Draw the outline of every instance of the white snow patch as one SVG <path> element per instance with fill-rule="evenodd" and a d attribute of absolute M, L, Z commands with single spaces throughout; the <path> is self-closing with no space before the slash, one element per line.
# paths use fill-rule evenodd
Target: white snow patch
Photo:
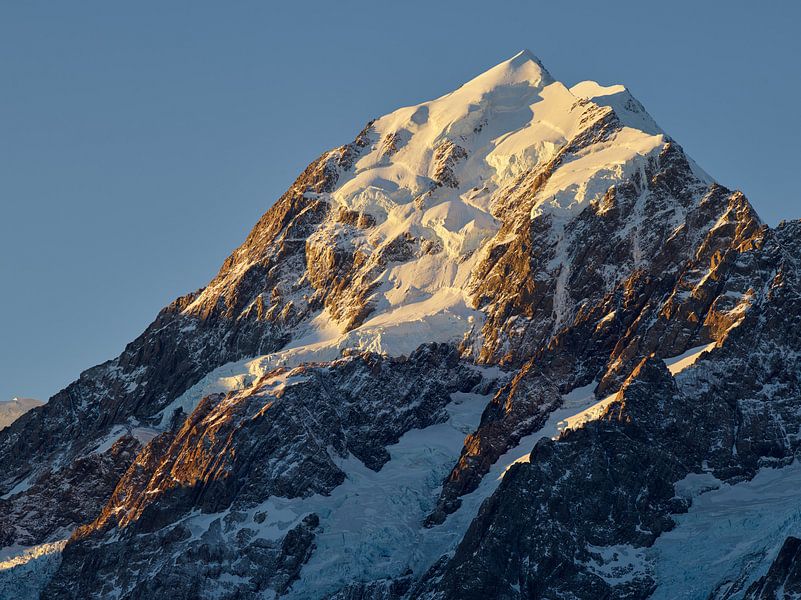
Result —
<path fill-rule="evenodd" d="M 596 330 L 600 329 L 605 324 L 613 320 L 616 314 L 616 310 L 613 310 L 607 314 L 598 321 L 596 325 Z"/>
<path fill-rule="evenodd" d="M 448 408 L 448 422 L 407 432 L 397 444 L 388 447 L 392 459 L 378 472 L 371 471 L 353 456 L 338 463 L 347 476 L 346 481 L 327 496 L 316 495 L 305 499 L 271 498 L 252 512 L 264 511 L 268 514 L 262 524 L 253 525 L 262 537 L 280 539 L 306 515 L 315 511 L 320 517 L 320 530 L 315 541 L 317 548 L 289 594 L 290 598 L 321 597 L 352 581 L 399 575 L 410 566 L 418 575 L 435 560 L 459 542 L 469 521 L 451 521 L 440 527 L 425 529 L 422 524 L 425 517 L 435 505 L 441 482 L 459 455 L 466 435 L 477 427 L 482 412 L 491 397 L 467 393 L 454 393 Z"/>
<path fill-rule="evenodd" d="M 163 430 L 159 429 L 138 426 L 134 427 L 127 425 L 116 425 L 111 431 L 100 440 L 97 446 L 92 452 L 98 454 L 102 454 L 106 452 L 120 439 L 126 434 L 130 434 L 135 438 L 143 445 L 145 445 Z"/>
<path fill-rule="evenodd" d="M 100 440 L 98 446 L 93 451 L 93 453 L 102 454 L 106 452 L 126 433 L 127 429 L 124 425 L 116 425 Z"/>
<path fill-rule="evenodd" d="M 715 348 L 718 342 L 713 342 L 708 344 L 691 348 L 682 354 L 675 357 L 664 359 L 664 363 L 672 375 L 676 375 L 694 364 L 700 357 L 703 353 Z"/>
<path fill-rule="evenodd" d="M 68 541 L 64 539 L 31 547 L 12 546 L 0 549 L 0 598 L 20 600 L 37 600 L 42 590 L 55 572 L 61 562 L 61 552 Z"/>
<path fill-rule="evenodd" d="M 132 436 L 138 440 L 141 444 L 145 445 L 148 443 L 162 431 L 153 428 L 143 427 L 134 427 L 130 432 Z"/>
<path fill-rule="evenodd" d="M 16 484 L 10 491 L 0 497 L 1 500 L 6 500 L 17 494 L 27 491 L 32 486 L 31 475 Z"/>
<path fill-rule="evenodd" d="M 597 381 L 578 388 L 562 396 L 562 406 L 551 413 L 548 419 L 539 430 L 521 439 L 519 443 L 501 456 L 490 472 L 498 471 L 493 478 L 499 482 L 513 464 L 521 462 L 529 462 L 530 453 L 537 441 L 544 437 L 557 438 L 561 432 L 569 427 L 569 422 L 579 414 L 586 412 L 596 403 L 593 391 L 597 385 Z M 485 490 L 486 496 L 490 495 L 494 490 L 494 486 L 491 490 Z M 485 481 L 489 476 L 485 476 Z M 485 485 L 483 480 L 481 485 Z"/>
<path fill-rule="evenodd" d="M 607 396 L 600 401 L 594 402 L 581 411 L 567 417 L 558 423 L 559 432 L 571 429 L 576 429 L 580 428 L 588 422 L 599 419 L 603 415 L 607 408 L 614 400 L 618 398 L 618 393 Z"/>
<path fill-rule="evenodd" d="M 168 425 L 174 411 L 180 407 L 187 414 L 191 413 L 203 397 L 216 393 L 224 393 L 241 390 L 249 386 L 258 378 L 266 374 L 262 363 L 259 358 L 252 358 L 229 363 L 215 369 L 208 373 L 197 383 L 192 386 L 162 410 L 162 416 L 159 427 L 164 428 Z"/>
<path fill-rule="evenodd" d="M 256 380 L 278 367 L 293 368 L 305 363 L 324 362 L 339 359 L 344 349 L 368 351 L 389 356 L 409 355 L 422 344 L 431 342 L 458 343 L 473 329 L 480 329 L 483 313 L 468 307 L 465 290 L 453 287 L 441 287 L 433 293 L 418 290 L 418 300 L 387 307 L 385 311 L 376 313 L 359 327 L 342 334 L 325 311 L 315 318 L 304 333 L 281 350 L 271 354 L 226 364 L 212 371 L 162 410 L 160 428 L 166 427 L 174 410 L 181 407 L 188 415 L 202 398 L 210 394 L 237 391 L 250 386 Z M 406 276 L 422 285 L 424 275 L 414 271 L 415 264 L 398 266 L 392 273 L 401 273 L 399 280 Z"/>
<path fill-rule="evenodd" d="M 691 500 L 696 497 L 708 491 L 718 489 L 721 485 L 721 481 L 708 472 L 697 474 L 692 472 L 674 485 L 675 492 L 677 497 L 683 498 Z"/>
<path fill-rule="evenodd" d="M 664 133 L 653 119 L 623 85 L 603 86 L 593 81 L 583 81 L 570 88 L 570 92 L 576 96 L 588 99 L 599 105 L 612 107 L 620 120 L 625 124 L 653 135 Z"/>
<path fill-rule="evenodd" d="M 665 144 L 665 137 L 661 135 L 649 135 L 639 130 L 625 127 L 605 142 L 595 144 L 571 160 L 566 161 L 553 173 L 544 187 L 537 195 L 540 200 L 532 209 L 531 216 L 534 219 L 545 213 L 552 215 L 555 224 L 563 223 L 575 216 L 590 202 L 601 198 L 610 188 L 634 175 L 650 157 L 658 153 Z"/>

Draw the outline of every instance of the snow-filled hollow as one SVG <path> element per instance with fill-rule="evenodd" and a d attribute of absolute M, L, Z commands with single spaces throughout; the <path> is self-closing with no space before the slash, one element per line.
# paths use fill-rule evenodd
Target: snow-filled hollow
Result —
<path fill-rule="evenodd" d="M 657 588 L 652 600 L 691 600 L 708 597 L 722 585 L 736 581 L 745 572 L 747 576 L 740 591 L 729 598 L 738 599 L 751 583 L 766 572 L 788 535 L 797 535 L 801 526 L 801 463 L 797 462 L 780 469 L 762 468 L 752 480 L 732 485 L 718 481 L 710 474 L 692 474 L 676 486 L 678 493 L 693 498 L 692 505 L 686 514 L 676 516 L 677 526 L 659 537 L 645 555 L 653 565 Z"/>
<path fill-rule="evenodd" d="M 717 346 L 717 341 L 707 344 L 691 348 L 680 355 L 670 358 L 664 359 L 664 362 L 670 373 L 675 376 L 696 363 L 703 354 L 711 350 Z"/>

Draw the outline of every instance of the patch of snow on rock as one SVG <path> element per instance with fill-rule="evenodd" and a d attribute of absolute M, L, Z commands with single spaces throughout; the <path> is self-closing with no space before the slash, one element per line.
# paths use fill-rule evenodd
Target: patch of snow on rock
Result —
<path fill-rule="evenodd" d="M 37 600 L 42 590 L 58 568 L 61 561 L 61 552 L 66 544 L 67 539 L 30 547 L 12 547 L 0 549 L 0 598 L 19 600 Z"/>
<path fill-rule="evenodd" d="M 664 359 L 665 364 L 672 375 L 676 375 L 694 364 L 704 353 L 709 351 L 716 347 L 717 341 L 712 343 L 692 348 L 681 354 L 675 357 Z"/>

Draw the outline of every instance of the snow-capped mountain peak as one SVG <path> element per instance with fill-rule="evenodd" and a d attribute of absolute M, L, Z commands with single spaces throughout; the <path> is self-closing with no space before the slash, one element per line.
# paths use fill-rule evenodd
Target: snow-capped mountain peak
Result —
<path fill-rule="evenodd" d="M 524 49 L 509 59 L 500 63 L 480 74 L 461 86 L 458 90 L 469 90 L 473 93 L 480 91 L 487 91 L 505 85 L 517 85 L 526 83 L 532 87 L 542 87 L 554 82 L 554 79 L 540 60 L 529 49 Z"/>
<path fill-rule="evenodd" d="M 625 88 L 586 81 L 569 88 L 551 76 L 536 57 L 525 50 L 439 98 L 399 109 L 370 122 L 351 143 L 321 154 L 268 210 L 206 288 L 173 301 L 119 357 L 81 373 L 80 379 L 0 433 L 0 542 L 13 564 L 38 573 L 37 583 L 0 565 L 0 595 L 19 596 L 18 585 L 46 586 L 43 598 L 191 596 L 409 600 L 502 597 L 646 597 L 656 585 L 643 550 L 671 527 L 671 513 L 688 506 L 678 488 L 699 478 L 731 482 L 755 475 L 757 467 L 784 465 L 799 448 L 798 287 L 799 223 L 765 228 L 742 194 L 713 183 L 660 128 Z M 655 569 L 677 564 L 669 542 Z M 771 544 L 785 538 L 783 529 L 771 532 Z"/>
<path fill-rule="evenodd" d="M 322 160 L 336 177 L 324 191 L 303 191 L 304 203 L 316 202 L 327 214 L 305 238 L 307 274 L 297 281 L 279 283 L 271 295 L 290 299 L 295 312 L 304 307 L 313 293 L 323 300 L 324 312 L 315 312 L 313 300 L 308 306 L 311 319 L 295 340 L 263 364 L 295 364 L 304 360 L 336 357 L 342 349 L 351 347 L 395 354 L 410 352 L 421 340 L 458 342 L 480 329 L 484 315 L 476 309 L 475 291 L 485 276 L 486 262 L 505 237 L 501 226 L 516 227 L 516 219 L 548 219 L 554 251 L 550 271 L 566 260 L 558 244 L 568 223 L 611 188 L 644 171 L 668 142 L 651 117 L 623 86 L 604 87 L 588 81 L 569 88 L 555 79 L 532 53 L 526 49 L 437 99 L 398 109 L 369 123 L 355 143 L 327 153 Z M 221 296 L 229 295 L 261 258 L 245 246 L 233 254 L 220 274 L 185 310 L 189 315 L 213 309 Z M 344 277 L 348 282 L 331 295 L 331 280 Z M 312 287 L 301 297 L 298 290 L 310 283 Z M 256 228 L 250 239 L 261 235 Z"/>
<path fill-rule="evenodd" d="M 625 86 L 617 84 L 618 85 L 603 86 L 594 81 L 588 80 L 576 84 L 569 89 L 575 97 L 589 100 L 599 105 L 612 107 L 620 120 L 626 125 L 652 135 L 657 135 L 665 133 L 647 112 L 640 102 L 636 100 Z"/>
<path fill-rule="evenodd" d="M 9 401 L 0 401 L 0 429 L 6 427 L 26 412 L 44 403 L 36 399 L 15 397 Z"/>
<path fill-rule="evenodd" d="M 500 249 L 521 225 L 532 220 L 545 229 L 539 242 L 549 246 L 540 265 L 542 279 L 556 281 L 551 326 L 555 332 L 570 317 L 573 309 L 563 283 L 575 258 L 569 226 L 592 202 L 600 202 L 612 187 L 642 177 L 669 142 L 651 118 L 623 86 L 604 87 L 588 81 L 569 88 L 553 78 L 534 55 L 524 50 L 437 99 L 398 109 L 370 123 L 353 144 L 326 153 L 322 160 L 335 175 L 333 183 L 317 193 L 302 186 L 303 203 L 324 215 L 303 240 L 305 245 L 304 272 L 279 279 L 269 295 L 251 296 L 245 312 L 271 301 L 270 313 L 292 308 L 305 322 L 280 350 L 210 375 L 172 405 L 190 406 L 209 390 L 229 388 L 218 381 L 241 382 L 277 366 L 293 366 L 309 360 L 332 360 L 349 347 L 394 355 L 410 353 L 422 340 L 455 343 L 481 348 L 485 316 L 479 291 L 485 287 Z M 184 311 L 191 315 L 218 305 L 219 299 L 233 295 L 263 259 L 245 245 L 232 255 L 219 276 Z M 632 268 L 641 260 L 639 215 L 633 213 L 621 236 L 634 238 Z M 611 274 L 602 290 L 610 289 L 627 271 Z M 676 224 L 687 207 L 674 205 Z M 697 180 L 699 199 L 708 182 Z M 250 239 L 261 236 L 258 225 Z"/>

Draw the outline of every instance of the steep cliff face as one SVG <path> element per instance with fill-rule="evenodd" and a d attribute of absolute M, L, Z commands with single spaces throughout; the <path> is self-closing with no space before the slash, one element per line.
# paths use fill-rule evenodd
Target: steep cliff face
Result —
<path fill-rule="evenodd" d="M 801 223 L 796 222 L 766 233 L 763 246 L 748 251 L 740 262 L 762 266 L 751 271 L 754 290 L 747 309 L 726 336 L 692 365 L 672 376 L 661 359 L 649 358 L 640 363 L 618 393 L 600 406 L 597 417 L 565 431 L 555 440 L 541 439 L 527 460 L 510 468 L 496 494 L 486 502 L 451 559 L 439 572 L 430 575 L 412 597 L 439 598 L 586 598 L 599 597 L 644 598 L 654 594 L 667 598 L 690 593 L 722 597 L 738 597 L 774 556 L 768 552 L 785 529 L 799 527 L 797 493 L 772 525 L 750 535 L 743 547 L 728 547 L 726 538 L 717 540 L 725 574 L 707 594 L 693 589 L 690 575 L 670 593 L 659 590 L 658 574 L 665 569 L 660 552 L 648 552 L 662 534 L 677 526 L 674 515 L 690 510 L 694 479 L 711 489 L 752 479 L 762 468 L 777 469 L 792 463 L 799 450 L 801 387 L 801 335 L 801 272 L 798 263 Z M 683 540 L 685 554 L 704 540 Z M 740 574 L 737 569 L 746 557 L 751 561 L 750 570 Z M 764 579 L 754 589 L 768 585 Z"/>
<path fill-rule="evenodd" d="M 354 141 L 315 160 L 263 217 L 206 288 L 174 301 L 118 358 L 88 370 L 74 383 L 0 433 L 0 545 L 16 566 L 0 579 L 0 591 L 20 589 L 12 571 L 35 568 L 21 547 L 53 548 L 28 596 L 50 598 L 560 598 L 641 597 L 681 589 L 669 573 L 679 563 L 670 534 L 704 518 L 702 495 L 682 492 L 694 478 L 706 478 L 712 494 L 761 482 L 765 467 L 789 469 L 798 448 L 801 223 L 765 227 L 742 194 L 720 186 L 694 164 L 624 87 L 584 82 L 569 88 L 553 78 L 534 56 L 524 51 L 441 98 L 398 110 L 369 123 Z M 710 594 L 734 598 L 787 575 L 766 573 L 789 529 L 775 525 L 771 543 L 738 557 L 726 572 L 710 570 L 701 585 Z"/>
<path fill-rule="evenodd" d="M 305 259 L 303 236 L 309 236 L 327 209 L 321 202 L 305 197 L 309 190 L 330 190 L 359 147 L 359 140 L 328 153 L 310 165 L 254 228 L 243 245 L 226 260 L 216 278 L 206 288 L 178 299 L 161 311 L 155 321 L 115 359 L 83 372 L 78 380 L 54 396 L 42 409 L 28 413 L 6 430 L 0 440 L 0 492 L 27 489 L 34 481 L 49 494 L 57 493 L 61 477 L 55 474 L 64 466 L 102 450 L 107 453 L 113 441 L 128 432 L 144 431 L 133 439 L 144 443 L 153 436 L 149 426 L 159 426 L 164 408 L 212 370 L 231 361 L 275 351 L 291 339 L 293 328 L 319 311 L 300 275 Z M 66 531 L 90 520 L 97 509 L 92 503 L 87 511 L 27 500 L 20 494 L 11 494 L 13 502 L 23 503 L 30 520 L 37 523 L 36 542 L 53 541 Z M 94 489 L 83 489 L 83 493 L 103 504 L 113 488 L 114 476 L 107 481 L 102 471 L 91 475 L 97 481 L 106 481 Z M 127 467 L 133 456 L 125 457 L 114 466 L 116 477 Z M 63 514 L 71 514 L 72 521 L 64 523 Z"/>
<path fill-rule="evenodd" d="M 763 576 L 749 588 L 745 597 L 749 600 L 755 600 L 779 598 L 791 598 L 801 596 L 801 539 L 790 536 L 785 541 L 766 575 Z"/>
<path fill-rule="evenodd" d="M 53 580 L 46 593 L 53 597 L 81 598 L 100 597 L 118 588 L 139 598 L 158 593 L 169 580 L 190 581 L 192 585 L 176 584 L 189 597 L 224 593 L 230 597 L 264 591 L 278 585 L 277 591 L 285 591 L 313 549 L 319 518 L 315 513 L 305 515 L 280 536 L 274 535 L 289 525 L 275 522 L 269 502 L 270 498 L 301 499 L 328 495 L 347 478 L 341 464 L 351 456 L 377 473 L 390 458 L 387 447 L 397 443 L 404 433 L 446 421 L 451 392 L 468 392 L 483 382 L 481 373 L 464 365 L 451 345 L 423 346 L 407 358 L 392 359 L 364 353 L 323 365 L 274 370 L 244 392 L 207 396 L 177 431 L 161 434 L 144 450 L 118 484 L 114 494 L 95 522 L 76 531 L 64 556 L 59 578 Z M 222 572 L 238 576 L 223 583 L 215 574 Z M 201 531 L 214 529 L 213 538 Z M 153 548 L 162 548 L 154 557 Z"/>

